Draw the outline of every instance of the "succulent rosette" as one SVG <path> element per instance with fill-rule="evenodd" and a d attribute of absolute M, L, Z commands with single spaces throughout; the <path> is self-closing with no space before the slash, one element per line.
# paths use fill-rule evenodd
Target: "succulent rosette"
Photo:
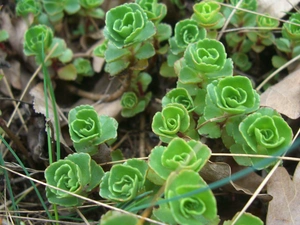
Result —
<path fill-rule="evenodd" d="M 251 81 L 247 77 L 241 76 L 234 76 L 228 77 L 219 80 L 214 81 L 207 86 L 207 91 L 206 100 L 207 106 L 209 109 L 208 113 L 204 111 L 205 118 L 209 119 L 215 117 L 215 115 L 210 115 L 211 108 L 215 106 L 216 110 L 219 110 L 223 112 L 217 116 L 222 116 L 224 113 L 229 114 L 245 114 L 253 112 L 259 108 L 260 100 L 259 94 L 253 89 Z"/>
<path fill-rule="evenodd" d="M 47 49 L 51 46 L 53 39 L 53 33 L 51 29 L 47 26 L 43 25 L 35 25 L 27 30 L 25 33 L 24 38 L 24 51 L 25 55 L 29 56 L 34 55 L 40 56 L 42 52 L 46 52 Z"/>
<path fill-rule="evenodd" d="M 118 202 L 125 202 L 131 200 L 143 191 L 145 179 L 146 172 L 148 167 L 146 162 L 142 160 L 136 159 L 130 159 L 125 162 L 126 163 L 113 165 L 110 171 L 106 172 L 104 176 L 100 185 L 100 196 L 107 199 Z"/>
<path fill-rule="evenodd" d="M 152 210 L 155 217 L 165 223 L 170 224 L 187 224 L 191 225 L 208 224 L 215 225 L 219 223 L 217 212 L 216 200 L 211 190 L 208 188 L 206 183 L 200 176 L 197 172 L 189 170 L 180 170 L 182 171 L 172 173 L 167 180 L 164 195 L 164 199 L 171 199 L 166 203 L 160 204 L 160 208 Z M 207 188 L 206 190 L 200 193 L 188 196 L 189 197 L 182 197 L 179 199 L 172 199 L 174 198 L 200 189 L 203 188 Z"/>
<path fill-rule="evenodd" d="M 149 169 L 153 171 L 154 173 L 151 172 L 147 173 L 152 175 L 147 178 L 157 185 L 162 185 L 168 177 L 173 171 L 178 171 L 182 169 L 187 169 L 192 170 L 196 172 L 200 171 L 210 157 L 211 151 L 207 146 L 198 141 L 191 140 L 186 142 L 186 141 L 180 138 L 174 138 L 168 145 L 167 147 L 163 146 L 156 146 L 151 152 L 149 156 Z M 163 181 L 162 183 L 159 181 Z"/>
<path fill-rule="evenodd" d="M 193 20 L 189 19 L 185 19 L 180 21 L 176 23 L 174 31 L 175 32 L 174 37 L 170 38 L 169 42 L 170 44 L 170 49 L 172 53 L 176 55 L 184 51 L 189 44 L 194 43 L 206 37 L 206 30 L 203 28 L 198 26 L 197 22 Z"/>
<path fill-rule="evenodd" d="M 162 106 L 164 107 L 170 103 L 177 103 L 182 104 L 190 113 L 194 108 L 194 104 L 192 99 L 190 95 L 186 89 L 184 88 L 174 88 L 165 95 L 162 99 Z"/>
<path fill-rule="evenodd" d="M 194 5 L 193 8 L 194 14 L 192 15 L 192 19 L 196 21 L 201 26 L 205 28 L 212 29 L 218 29 L 222 27 L 225 21 L 225 17 L 220 13 L 221 5 L 216 2 L 204 1 Z"/>
<path fill-rule="evenodd" d="M 125 92 L 122 96 L 121 100 L 121 104 L 122 108 L 121 115 L 124 117 L 132 117 L 137 114 L 145 110 L 146 107 L 150 101 L 152 95 L 151 92 L 149 92 L 143 97 L 139 99 L 135 93 L 133 92 Z"/>
<path fill-rule="evenodd" d="M 40 2 L 39 1 L 31 0 L 21 0 L 17 2 L 16 9 L 17 15 L 27 16 L 30 12 L 31 13 L 35 16 L 39 15 L 40 14 L 42 10 L 42 6 Z"/>
<path fill-rule="evenodd" d="M 94 75 L 94 71 L 93 69 L 90 61 L 86 59 L 79 57 L 80 58 L 76 58 L 73 62 L 74 65 L 76 69 L 78 75 L 87 76 L 92 76 Z"/>
<path fill-rule="evenodd" d="M 88 105 L 82 105 L 74 108 L 69 112 L 68 120 L 70 137 L 73 142 L 74 147 L 77 152 L 84 152 L 88 153 L 92 155 L 97 153 L 99 145 L 109 140 L 116 138 L 117 134 L 117 121 L 113 118 L 103 115 L 99 116 L 93 107 Z"/>
<path fill-rule="evenodd" d="M 48 199 L 50 203 L 54 204 L 58 204 L 64 206 L 78 206 L 82 204 L 83 200 L 70 194 L 75 194 L 85 196 L 93 189 L 98 186 L 104 174 L 103 169 L 92 160 L 89 154 L 85 153 L 75 153 L 70 155 L 65 158 L 53 163 L 46 168 L 45 172 L 45 176 L 47 184 L 51 185 L 58 188 L 63 190 L 59 190 L 46 186 L 46 194 Z"/>
<path fill-rule="evenodd" d="M 287 39 L 295 41 L 299 41 L 300 35 L 300 13 L 294 13 L 291 17 L 290 15 L 289 22 L 292 22 L 290 23 L 284 23 L 282 29 L 282 33 L 283 37 L 287 38 Z M 297 24 L 299 25 L 296 25 Z"/>
<path fill-rule="evenodd" d="M 278 156 L 279 154 L 283 154 L 284 150 L 287 150 L 292 141 L 293 134 L 291 129 L 282 117 L 275 110 L 268 108 L 262 108 L 256 112 L 247 116 L 238 126 L 238 130 L 234 129 L 231 131 L 226 131 L 232 135 L 236 143 L 229 148 L 232 153 L 240 153 L 252 155 L 252 154 L 267 155 L 271 155 Z M 262 165 L 263 158 L 252 158 L 249 156 L 248 158 L 242 157 L 235 157 L 235 159 L 239 164 L 247 166 L 251 165 L 258 169 L 266 168 L 274 164 L 277 160 L 273 160 L 270 162 Z"/>
<path fill-rule="evenodd" d="M 155 134 L 157 134 L 162 141 L 167 143 L 171 141 L 173 138 L 178 137 L 178 135 L 183 134 L 187 131 L 190 126 L 190 117 L 187 110 L 186 109 L 182 104 L 174 103 L 170 103 L 162 109 L 162 112 L 158 112 L 154 115 L 152 123 L 152 129 Z"/>
<path fill-rule="evenodd" d="M 210 79 L 215 79 L 220 77 L 231 76 L 233 69 L 232 61 L 226 58 L 227 56 L 224 46 L 221 42 L 211 39 L 204 39 L 189 45 L 186 50 L 184 54 L 184 61 L 179 73 L 179 78 L 180 82 L 185 83 L 195 83 L 204 82 Z"/>
<path fill-rule="evenodd" d="M 155 34 L 155 27 L 153 23 L 148 19 L 147 15 L 139 5 L 135 3 L 125 4 L 121 5 L 109 10 L 106 15 L 106 26 L 104 32 L 105 36 L 119 48 L 125 47 L 133 44 L 141 42 L 146 40 Z"/>
<path fill-rule="evenodd" d="M 136 0 L 135 2 L 141 6 L 142 8 L 146 13 L 149 19 L 155 23 L 156 24 L 158 23 L 166 16 L 167 12 L 167 8 L 165 4 L 160 3 L 159 4 L 157 0 Z"/>

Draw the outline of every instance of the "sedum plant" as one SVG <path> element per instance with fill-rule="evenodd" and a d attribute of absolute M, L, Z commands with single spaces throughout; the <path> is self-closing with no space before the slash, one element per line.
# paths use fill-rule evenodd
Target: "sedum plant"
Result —
<path fill-rule="evenodd" d="M 79 206 L 83 204 L 83 200 L 72 195 L 75 194 L 85 196 L 90 192 L 97 186 L 98 186 L 104 174 L 103 169 L 92 160 L 89 154 L 85 153 L 76 153 L 69 155 L 65 158 L 53 163 L 46 168 L 45 172 L 45 176 L 47 184 L 48 184 L 61 189 L 62 190 L 57 190 L 53 188 L 46 186 L 46 193 L 48 200 L 50 203 L 68 207 L 73 206 Z"/>
<path fill-rule="evenodd" d="M 102 115 L 99 116 L 93 107 L 88 105 L 82 105 L 74 108 L 69 112 L 68 119 L 70 137 L 73 142 L 74 147 L 77 152 L 81 152 L 88 153 L 92 155 L 96 154 L 99 150 L 99 145 L 103 143 L 116 138 L 117 136 L 117 130 L 118 122 L 113 118 L 108 116 Z"/>
<path fill-rule="evenodd" d="M 16 11 L 17 15 L 24 16 L 26 16 L 31 13 L 32 14 L 35 16 L 38 16 L 42 11 L 42 6 L 40 2 L 41 1 L 31 0 L 19 0 L 17 3 L 16 7 Z"/>
<path fill-rule="evenodd" d="M 64 16 L 64 12 L 66 12 L 68 14 L 74 14 L 80 10 L 80 7 L 79 0 L 65 0 L 61 1 L 53 0 L 42 0 L 43 4 L 45 10 L 48 15 L 51 22 L 56 23 L 62 20 Z"/>
<path fill-rule="evenodd" d="M 165 4 L 160 3 L 159 4 L 157 0 L 136 0 L 135 2 L 140 5 L 142 9 L 146 12 L 148 18 L 155 24 L 157 24 L 166 16 L 167 12 L 167 8 Z"/>
<path fill-rule="evenodd" d="M 217 33 L 216 30 L 220 28 L 224 25 L 225 21 L 225 18 L 221 12 L 221 6 L 218 2 L 210 1 L 203 1 L 199 3 L 198 3 L 193 6 L 193 12 L 194 12 L 191 18 L 197 22 L 199 26 L 204 28 L 207 29 L 208 35 L 208 37 L 212 38 L 216 37 Z"/>
<path fill-rule="evenodd" d="M 169 142 L 176 137 L 180 136 L 184 136 L 187 131 L 188 133 L 188 130 L 190 126 L 190 117 L 188 112 L 185 107 L 181 104 L 175 103 L 171 103 L 162 109 L 162 112 L 157 112 L 154 116 L 152 122 L 152 129 L 155 134 L 157 134 L 162 141 L 167 143 Z"/>
<path fill-rule="evenodd" d="M 230 124 L 226 128 L 226 132 L 228 136 L 224 135 L 223 140 L 232 153 L 251 154 L 268 155 L 277 155 L 282 154 L 285 149 L 291 145 L 293 133 L 289 126 L 280 115 L 279 113 L 272 109 L 268 108 L 262 108 L 249 115 L 239 122 L 235 121 Z M 253 166 L 257 169 L 263 169 L 273 165 L 276 161 L 274 160 L 266 165 L 261 167 L 259 163 L 265 159 L 261 158 L 253 158 L 249 157 L 234 157 L 234 158 L 238 164 L 246 166 Z M 230 136 L 235 140 L 231 143 L 228 141 Z"/>
<path fill-rule="evenodd" d="M 151 100 L 151 94 L 150 92 L 146 94 L 143 98 L 139 99 L 135 93 L 133 92 L 124 92 L 121 99 L 121 104 L 122 108 L 121 115 L 124 117 L 132 117 L 137 114 L 143 111 Z"/>
<path fill-rule="evenodd" d="M 169 176 L 172 172 L 179 171 L 183 169 L 193 170 L 191 171 L 199 172 L 205 164 L 209 158 L 211 153 L 210 149 L 205 145 L 198 141 L 190 140 L 191 141 L 186 141 L 180 138 L 174 138 L 168 145 L 167 147 L 161 146 L 156 146 L 151 152 L 149 156 L 149 166 L 148 179 L 154 183 L 159 185 L 163 185 L 165 181 Z"/>
<path fill-rule="evenodd" d="M 100 19 L 104 18 L 104 12 L 100 7 L 99 9 L 100 5 L 105 1 L 103 0 L 79 0 L 79 5 L 80 3 L 81 8 L 79 12 L 80 15 L 82 16 L 86 16 L 95 18 Z"/>
<path fill-rule="evenodd" d="M 35 59 L 38 65 L 42 63 L 42 54 L 48 54 L 52 49 L 56 45 L 58 45 L 51 55 L 50 60 L 46 62 L 46 65 L 51 65 L 53 59 L 57 59 L 62 63 L 66 63 L 71 61 L 73 54 L 71 50 L 67 47 L 65 42 L 63 39 L 54 37 L 53 32 L 48 26 L 44 25 L 36 25 L 31 27 L 25 32 L 24 39 L 24 54 L 28 56 L 35 56 Z"/>
<path fill-rule="evenodd" d="M 147 168 L 148 166 L 146 162 L 142 160 L 136 159 L 130 159 L 125 162 L 126 163 L 113 165 L 110 171 L 106 172 L 104 176 L 100 185 L 100 193 L 99 191 L 100 196 L 106 199 L 116 202 L 125 202 L 133 199 L 139 194 L 143 192 Z"/>
<path fill-rule="evenodd" d="M 90 61 L 86 59 L 79 57 L 80 58 L 76 58 L 73 62 L 73 64 L 75 67 L 78 75 L 85 76 L 92 76 L 94 75 L 94 71 L 93 69 Z"/>
<path fill-rule="evenodd" d="M 275 39 L 275 44 L 278 50 L 279 50 L 285 54 L 285 56 L 283 55 L 274 55 L 272 58 L 272 63 L 275 68 L 278 68 L 288 61 L 287 60 L 291 59 L 295 57 L 300 54 L 300 44 L 299 39 L 300 35 L 300 31 L 299 27 L 300 23 L 300 13 L 295 13 L 290 16 L 289 21 L 284 23 L 282 27 L 282 37 L 280 38 Z"/>
<path fill-rule="evenodd" d="M 127 3 L 129 4 L 124 4 L 116 7 L 108 11 L 106 15 L 106 26 L 104 32 L 106 38 L 114 44 L 118 48 L 126 47 L 133 44 L 141 42 L 146 40 L 155 34 L 155 28 L 153 23 L 148 19 L 147 15 L 139 5 L 134 3 Z"/>
<path fill-rule="evenodd" d="M 225 49 L 222 43 L 218 41 L 211 39 L 204 39 L 188 46 L 185 52 L 182 64 L 180 68 L 179 75 L 179 81 L 183 83 L 196 83 L 202 87 L 204 87 L 210 82 L 214 79 L 222 77 L 231 76 L 233 71 L 233 66 L 231 60 L 226 58 L 227 54 L 226 55 Z"/>
<path fill-rule="evenodd" d="M 169 104 L 172 103 L 176 103 L 181 104 L 185 107 L 188 112 L 190 112 L 194 110 L 194 104 L 193 100 L 187 90 L 183 88 L 177 87 L 179 88 L 175 88 L 168 92 L 162 99 L 162 107 L 164 107 Z"/>
<path fill-rule="evenodd" d="M 180 170 L 182 171 L 172 173 L 167 179 L 164 194 L 164 199 L 170 199 L 169 203 L 164 203 L 160 205 L 158 209 L 153 209 L 153 214 L 156 218 L 165 223 L 174 225 L 177 224 L 188 224 L 192 225 L 207 224 L 217 225 L 219 222 L 217 215 L 216 200 L 210 188 L 203 192 L 178 199 L 171 199 L 181 195 L 183 195 L 202 188 L 206 188 L 207 186 L 206 182 L 201 178 L 197 172 L 189 170 Z"/>

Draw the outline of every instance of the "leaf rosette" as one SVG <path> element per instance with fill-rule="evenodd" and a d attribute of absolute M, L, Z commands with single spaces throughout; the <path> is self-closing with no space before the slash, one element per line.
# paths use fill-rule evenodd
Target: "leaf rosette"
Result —
<path fill-rule="evenodd" d="M 204 1 L 196 4 L 193 7 L 194 14 L 192 15 L 192 19 L 196 21 L 202 27 L 210 29 L 218 29 L 222 27 L 225 21 L 225 18 L 220 12 L 221 7 L 219 3 L 215 2 L 208 2 Z"/>
<path fill-rule="evenodd" d="M 121 105 L 123 108 L 122 107 L 121 115 L 124 117 L 132 117 L 137 114 L 143 111 L 144 111 L 150 100 L 152 95 L 150 92 L 146 94 L 143 98 L 139 99 L 135 93 L 133 92 L 125 92 L 122 96 L 121 101 Z"/>
<path fill-rule="evenodd" d="M 300 13 L 294 13 L 289 19 L 289 23 L 284 23 L 282 29 L 282 33 L 283 37 L 290 39 L 288 40 L 298 41 L 299 43 L 300 35 Z"/>
<path fill-rule="evenodd" d="M 110 171 L 106 172 L 104 176 L 100 185 L 100 196 L 107 199 L 118 202 L 125 202 L 131 200 L 136 197 L 139 193 L 143 191 L 145 179 L 146 172 L 148 167 L 146 162 L 142 160 L 134 159 L 128 159 L 125 163 L 121 164 L 113 165 Z"/>
<path fill-rule="evenodd" d="M 158 4 L 157 0 L 136 0 L 136 3 L 140 5 L 141 7 L 146 13 L 149 19 L 155 23 L 156 24 L 158 23 L 166 16 L 167 12 L 167 8 L 165 4 L 159 3 Z"/>
<path fill-rule="evenodd" d="M 185 19 L 180 21 L 176 23 L 174 31 L 175 32 L 174 37 L 170 38 L 169 42 L 170 44 L 170 49 L 172 53 L 176 55 L 184 51 L 189 44 L 194 43 L 205 38 L 206 36 L 206 30 L 203 28 L 198 26 L 197 22 L 193 20 L 189 19 Z"/>
<path fill-rule="evenodd" d="M 207 188 L 207 184 L 200 176 L 197 172 L 189 170 L 183 170 L 176 173 L 172 173 L 167 180 L 164 195 L 166 199 L 171 199 L 166 203 L 162 203 L 158 209 L 154 209 L 153 213 L 155 217 L 167 224 L 187 224 L 191 225 L 218 224 L 219 220 L 217 214 L 217 209 L 216 200 L 211 190 L 209 189 L 200 193 L 188 196 L 189 197 L 182 197 L 179 199 L 172 199 L 182 195 L 187 194 L 193 191 L 199 190 L 201 188 Z"/>
<path fill-rule="evenodd" d="M 40 2 L 35 0 L 20 0 L 22 1 L 18 1 L 16 7 L 16 11 L 17 15 L 27 16 L 30 12 L 31 13 L 35 16 L 36 16 L 40 14 L 42 10 L 42 6 Z"/>
<path fill-rule="evenodd" d="M 162 107 L 164 107 L 169 104 L 171 103 L 175 103 L 182 104 L 190 113 L 194 108 L 194 104 L 192 99 L 190 95 L 186 89 L 184 88 L 175 88 L 168 92 L 162 99 Z"/>
<path fill-rule="evenodd" d="M 99 7 L 103 2 L 105 0 L 79 0 L 80 5 L 86 9 L 91 9 Z"/>
<path fill-rule="evenodd" d="M 283 152 L 291 144 L 293 135 L 292 130 L 282 117 L 275 110 L 268 108 L 262 108 L 256 112 L 247 116 L 238 126 L 238 131 L 233 131 L 233 136 L 236 143 L 229 148 L 232 153 L 254 154 L 265 155 L 272 155 L 277 156 Z M 248 158 L 236 157 L 235 159 L 239 164 L 248 166 L 252 164 L 255 168 L 260 169 L 266 168 L 274 164 L 275 159 L 271 162 L 265 164 L 267 165 L 256 165 L 261 162 L 264 158 Z"/>
<path fill-rule="evenodd" d="M 270 15 L 266 14 L 266 16 L 260 16 L 262 15 L 257 16 L 257 26 L 260 27 L 275 28 L 279 26 L 279 21 L 273 18 L 268 17 L 266 17 Z"/>
<path fill-rule="evenodd" d="M 76 197 L 70 194 L 75 194 L 85 196 L 93 189 L 98 186 L 104 174 L 103 169 L 92 160 L 89 154 L 85 153 L 75 153 L 70 155 L 65 158 L 51 164 L 45 171 L 45 176 L 47 184 L 51 185 L 58 188 L 63 190 L 57 190 L 53 188 L 46 186 L 46 194 L 48 199 L 50 203 L 54 204 L 58 204 L 64 206 L 78 206 L 82 204 L 83 200 Z"/>
<path fill-rule="evenodd" d="M 172 172 L 181 170 L 182 169 L 187 169 L 192 170 L 196 172 L 200 171 L 210 157 L 211 151 L 207 146 L 198 141 L 192 140 L 187 142 L 180 138 L 175 138 L 169 143 L 167 147 L 163 146 L 156 146 L 151 152 L 149 156 L 149 168 L 156 174 L 149 178 L 153 182 L 159 185 L 163 185 L 164 182 Z M 156 179 L 157 180 L 163 180 L 163 183 L 157 183 Z M 156 175 L 160 178 L 155 179 Z"/>
<path fill-rule="evenodd" d="M 139 43 L 148 39 L 155 34 L 155 27 L 153 23 L 148 19 L 147 15 L 139 5 L 135 3 L 130 3 L 128 4 L 124 4 L 116 7 L 112 9 L 107 12 L 105 21 L 106 25 L 104 32 L 105 36 L 119 48 L 126 47 L 135 43 Z"/>
<path fill-rule="evenodd" d="M 182 104 L 175 103 L 171 103 L 162 109 L 162 112 L 158 112 L 154 115 L 152 123 L 152 129 L 155 134 L 157 134 L 162 141 L 167 143 L 171 141 L 173 138 L 178 137 L 179 132 L 180 133 L 182 134 L 186 132 L 190 126 L 190 117 L 187 110 L 186 109 Z"/>
<path fill-rule="evenodd" d="M 247 77 L 241 76 L 234 76 L 230 77 L 227 77 L 220 80 L 214 81 L 207 86 L 207 92 L 206 99 L 207 107 L 216 107 L 224 113 L 229 114 L 245 114 L 253 112 L 259 108 L 260 100 L 259 94 L 253 89 L 251 81 Z M 206 112 L 208 113 L 204 113 L 207 119 L 213 118 L 209 116 L 210 112 Z"/>
<path fill-rule="evenodd" d="M 30 28 L 25 32 L 24 39 L 24 51 L 25 55 L 29 56 L 34 55 L 41 56 L 41 53 L 44 52 L 51 46 L 53 38 L 53 33 L 51 29 L 47 26 L 43 25 L 37 25 Z"/>
<path fill-rule="evenodd" d="M 93 107 L 88 105 L 82 105 L 76 107 L 69 112 L 68 120 L 70 137 L 73 142 L 74 147 L 77 152 L 84 152 L 88 153 L 92 155 L 97 153 L 99 145 L 109 140 L 116 138 L 117 134 L 117 121 L 113 118 L 103 115 L 99 116 Z"/>
<path fill-rule="evenodd" d="M 217 40 L 209 39 L 204 39 L 189 45 L 186 50 L 184 54 L 184 61 L 179 73 L 179 80 L 183 83 L 197 83 L 206 82 L 210 79 L 215 79 L 220 77 L 231 76 L 233 69 L 232 61 L 230 59 L 226 59 L 227 55 L 223 44 Z"/>
<path fill-rule="evenodd" d="M 90 61 L 86 59 L 82 58 L 78 57 L 80 58 L 76 58 L 73 62 L 74 65 L 76 69 L 78 75 L 87 76 L 92 76 L 94 75 L 94 71 L 93 69 Z"/>

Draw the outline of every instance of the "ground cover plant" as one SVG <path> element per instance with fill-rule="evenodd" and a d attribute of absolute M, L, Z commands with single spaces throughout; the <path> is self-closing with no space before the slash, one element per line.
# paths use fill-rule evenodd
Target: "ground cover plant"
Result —
<path fill-rule="evenodd" d="M 48 0 L 19 0 L 1 3 L 0 58 L 0 117 L 1 215 L 3 223 L 12 224 L 175 224 L 231 225 L 236 224 L 278 224 L 284 220 L 288 224 L 295 224 L 300 220 L 296 212 L 299 206 L 292 200 L 297 194 L 299 150 L 298 138 L 300 110 L 299 97 L 299 48 L 300 14 L 295 7 L 281 16 L 271 15 L 272 11 L 261 13 L 262 2 L 258 0 L 179 1 L 137 0 L 133 1 L 71 0 L 62 1 Z M 280 201 L 290 210 L 281 215 Z"/>

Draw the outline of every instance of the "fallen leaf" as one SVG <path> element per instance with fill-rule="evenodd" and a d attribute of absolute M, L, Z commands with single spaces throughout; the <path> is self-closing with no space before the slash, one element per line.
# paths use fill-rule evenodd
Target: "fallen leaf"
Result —
<path fill-rule="evenodd" d="M 261 96 L 261 106 L 265 106 L 270 107 L 274 109 L 292 119 L 296 119 L 300 117 L 300 69 L 297 69 L 286 77 L 281 81 L 267 89 Z"/>
<path fill-rule="evenodd" d="M 266 13 L 272 16 L 277 18 L 281 18 L 286 15 L 286 13 L 299 3 L 299 0 L 258 0 L 258 12 L 261 13 L 266 14 Z"/>
<path fill-rule="evenodd" d="M 291 180 L 289 175 L 285 168 L 281 167 L 277 168 L 267 185 L 268 189 L 268 193 L 273 196 L 273 200 L 269 204 L 267 218 L 267 225 L 293 225 L 300 224 L 300 206 L 299 202 L 300 196 L 300 163 L 298 163 L 297 167 L 294 173 L 293 180 Z"/>
<path fill-rule="evenodd" d="M 263 180 L 263 178 L 257 174 L 253 172 L 244 177 L 240 179 L 235 181 L 231 181 L 230 184 L 228 184 L 222 187 L 225 190 L 234 193 L 242 192 L 245 194 L 249 195 L 253 195 L 254 192 L 261 183 Z M 224 162 L 210 162 L 210 161 L 201 169 L 200 174 L 208 183 L 214 182 L 231 176 L 233 170 L 230 165 Z M 262 198 L 266 201 L 270 201 L 270 196 L 266 194 L 261 194 L 257 197 Z M 245 167 L 237 166 L 234 169 L 235 172 L 242 170 Z"/>

